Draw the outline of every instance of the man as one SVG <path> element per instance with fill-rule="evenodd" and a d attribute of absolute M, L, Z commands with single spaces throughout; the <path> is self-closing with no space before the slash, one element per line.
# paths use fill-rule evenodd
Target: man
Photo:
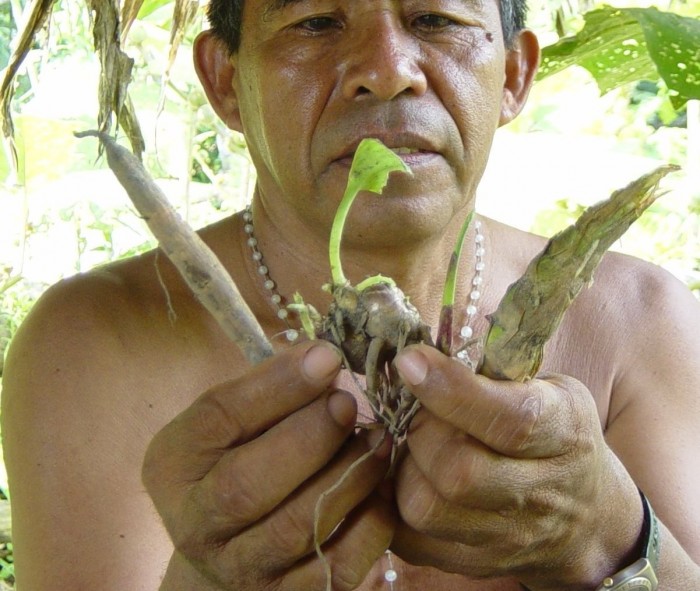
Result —
<path fill-rule="evenodd" d="M 296 292 L 321 310 L 329 303 L 320 286 L 328 281 L 327 239 L 355 148 L 363 137 L 379 137 L 413 168 L 414 177 L 393 176 L 383 196 L 362 195 L 352 209 L 342 245 L 347 274 L 354 282 L 377 272 L 395 279 L 431 326 L 437 326 L 442 278 L 461 223 L 471 209 L 495 129 L 515 117 L 525 102 L 538 59 L 537 41 L 520 23 L 509 33 L 510 4 L 503 4 L 505 39 L 497 2 L 453 0 L 213 0 L 211 12 L 215 32 L 201 35 L 195 49 L 197 70 L 213 107 L 230 128 L 243 131 L 259 176 L 250 216 L 235 215 L 201 232 L 229 270 L 279 353 L 252 369 L 196 301 L 170 265 L 153 252 L 59 283 L 40 300 L 11 347 L 4 386 L 3 433 L 13 498 L 17 580 L 22 590 L 298 590 L 349 589 L 534 591 L 655 588 L 672 591 L 700 589 L 700 396 L 700 307 L 686 288 L 656 267 L 619 254 L 605 257 L 593 286 L 577 299 L 547 348 L 541 376 L 524 384 L 488 380 L 424 344 L 407 348 L 394 360 L 400 376 L 422 403 L 392 480 L 385 480 L 389 451 L 374 430 L 355 433 L 356 420 L 370 412 L 345 374 L 335 347 L 318 341 L 291 344 L 278 336 L 288 328 L 270 295 Z M 471 328 L 479 335 L 508 285 L 519 277 L 544 240 L 483 218 L 479 251 L 472 231 L 468 238 L 458 299 L 466 304 L 477 258 L 482 282 Z M 625 568 L 648 556 L 656 573 L 635 577 Z M 638 491 L 642 491 L 659 517 L 658 530 Z M 375 446 L 376 451 L 342 478 L 348 467 Z"/>

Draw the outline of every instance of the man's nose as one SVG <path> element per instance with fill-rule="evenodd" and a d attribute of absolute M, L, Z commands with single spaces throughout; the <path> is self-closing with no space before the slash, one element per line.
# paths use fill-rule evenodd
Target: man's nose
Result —
<path fill-rule="evenodd" d="M 406 93 L 419 96 L 426 92 L 427 80 L 420 66 L 417 40 L 404 29 L 394 16 L 385 16 L 374 21 L 355 37 L 354 42 L 350 45 L 343 73 L 342 89 L 345 97 L 351 99 L 371 96 L 387 101 Z"/>

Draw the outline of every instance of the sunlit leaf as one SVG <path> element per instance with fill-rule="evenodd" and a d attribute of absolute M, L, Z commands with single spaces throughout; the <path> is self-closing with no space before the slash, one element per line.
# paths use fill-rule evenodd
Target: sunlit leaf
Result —
<path fill-rule="evenodd" d="M 607 6 L 584 14 L 585 25 L 579 33 L 572 37 L 564 38 L 542 50 L 542 64 L 537 78 L 543 78 L 572 65 L 582 66 L 593 75 L 602 93 L 628 83 L 646 79 L 655 80 L 661 77 L 667 85 L 674 106 L 678 108 L 691 99 L 700 99 L 700 21 L 668 12 L 662 12 L 655 8 L 615 8 Z"/>
<path fill-rule="evenodd" d="M 17 164 L 17 154 L 14 145 L 14 129 L 10 106 L 14 88 L 14 79 L 21 65 L 33 44 L 37 34 L 43 27 L 51 13 L 54 0 L 34 0 L 28 11 L 28 18 L 16 41 L 16 47 L 4 72 L 3 80 L 0 85 L 0 109 L 2 120 L 3 137 L 9 142 L 15 168 Z"/>
<path fill-rule="evenodd" d="M 142 5 L 140 9 L 137 17 L 141 19 L 145 18 L 163 6 L 172 2 L 174 0 L 143 0 Z"/>

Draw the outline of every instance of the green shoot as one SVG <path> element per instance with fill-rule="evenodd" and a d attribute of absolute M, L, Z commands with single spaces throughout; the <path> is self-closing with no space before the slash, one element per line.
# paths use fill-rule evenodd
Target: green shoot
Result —
<path fill-rule="evenodd" d="M 298 313 L 302 328 L 303 331 L 309 340 L 315 340 L 316 338 L 315 330 L 313 321 L 311 317 L 312 312 L 318 314 L 314 308 L 310 305 L 305 304 L 300 293 L 296 292 L 293 297 L 294 303 L 287 306 L 290 309 Z"/>
<path fill-rule="evenodd" d="M 376 139 L 366 138 L 359 145 L 353 159 L 346 189 L 335 216 L 330 234 L 329 252 L 332 282 L 333 287 L 349 284 L 343 272 L 340 256 L 340 244 L 345 223 L 349 210 L 357 195 L 362 191 L 369 191 L 380 194 L 386 185 L 390 173 L 396 171 L 411 173 L 410 168 L 402 161 L 400 157 Z"/>
<path fill-rule="evenodd" d="M 457 275 L 458 268 L 464 241 L 474 215 L 473 209 L 467 217 L 461 228 L 457 241 L 448 266 L 443 292 L 442 305 L 439 323 L 437 339 L 437 346 L 440 351 L 447 355 L 451 354 L 453 331 L 453 324 L 454 304 L 456 295 Z"/>
<path fill-rule="evenodd" d="M 357 284 L 356 288 L 359 293 L 366 289 L 373 286 L 381 283 L 386 284 L 390 286 L 396 286 L 395 282 L 392 278 L 379 275 L 368 277 L 368 278 Z"/>

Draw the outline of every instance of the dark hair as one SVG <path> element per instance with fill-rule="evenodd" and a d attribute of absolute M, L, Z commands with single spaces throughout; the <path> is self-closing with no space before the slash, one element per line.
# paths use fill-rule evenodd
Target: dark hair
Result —
<path fill-rule="evenodd" d="M 208 11 L 208 17 L 213 33 L 224 42 L 232 54 L 238 50 L 240 44 L 241 30 L 241 19 L 244 0 L 210 0 Z M 503 35 L 506 47 L 511 47 L 518 32 L 524 28 L 527 14 L 527 0 L 500 0 L 499 5 Z"/>

